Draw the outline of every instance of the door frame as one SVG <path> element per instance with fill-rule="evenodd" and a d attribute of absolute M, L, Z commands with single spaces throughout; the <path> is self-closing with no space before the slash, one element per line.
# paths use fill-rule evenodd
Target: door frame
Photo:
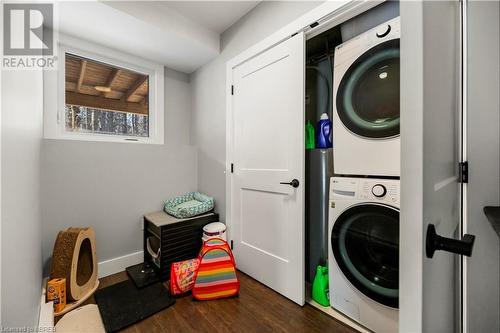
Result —
<path fill-rule="evenodd" d="M 421 164 L 423 159 L 423 117 L 424 101 L 423 74 L 424 66 L 421 52 L 425 43 L 422 35 L 424 11 L 422 2 L 409 1 L 400 7 L 400 17 L 408 23 L 402 26 L 401 34 L 411 38 L 413 43 L 406 43 L 402 48 L 401 61 L 406 70 L 406 74 L 411 73 L 412 80 L 405 80 L 401 82 L 402 92 L 411 91 L 411 94 L 401 95 L 401 106 L 410 111 L 405 113 L 405 120 L 401 122 L 401 133 L 406 129 L 417 127 L 416 136 L 402 136 L 401 149 L 401 221 L 402 219 L 400 242 L 405 244 L 405 248 L 422 248 L 426 235 L 423 226 L 423 198 L 417 195 L 423 191 L 423 184 L 417 180 L 422 179 L 423 169 Z M 406 310 L 400 312 L 400 331 L 423 331 L 423 305 L 415 300 L 422 300 L 423 270 L 422 263 L 425 259 L 424 248 L 423 252 L 413 251 L 400 251 L 400 307 Z M 467 134 L 466 89 L 466 64 L 467 60 L 466 21 L 466 0 L 456 0 L 459 4 L 459 32 L 458 59 L 459 63 L 458 84 L 458 102 L 457 109 L 461 112 L 458 125 L 458 149 L 457 163 L 467 161 Z M 458 302 L 453 305 L 458 310 L 459 331 L 464 333 L 466 320 L 465 315 L 466 311 L 464 275 L 466 268 L 466 256 L 457 259 L 457 282 Z M 463 237 L 466 224 L 467 190 L 467 184 L 460 181 L 457 174 L 457 178 L 443 180 L 443 186 L 455 181 L 460 184 L 459 212 L 460 220 L 458 227 L 459 238 Z"/>
<path fill-rule="evenodd" d="M 493 109 L 476 106 L 471 100 L 478 87 L 477 77 L 486 70 L 480 68 L 478 74 L 478 62 L 489 64 L 490 58 L 478 60 L 478 54 L 481 44 L 489 43 L 481 40 L 478 29 L 486 27 L 491 28 L 491 22 L 480 16 L 485 10 L 490 11 L 490 7 L 484 7 L 474 1 L 462 0 L 462 43 L 461 47 L 462 55 L 462 90 L 463 136 L 462 159 L 469 162 L 473 167 L 469 173 L 470 187 L 468 183 L 463 184 L 462 226 L 461 235 L 468 233 L 476 235 L 475 252 L 477 256 L 486 255 L 486 263 L 481 263 L 482 268 L 496 260 L 487 256 L 498 249 L 493 247 L 490 252 L 483 252 L 491 246 L 491 242 L 497 243 L 497 238 L 494 232 L 491 240 L 484 234 L 493 231 L 482 211 L 483 205 L 496 205 L 498 201 L 498 187 L 485 179 L 493 179 L 493 183 L 499 174 L 488 166 L 498 167 L 498 159 L 495 163 L 494 155 L 489 155 L 494 148 L 486 148 L 479 153 L 473 150 L 479 143 L 487 140 L 494 145 L 495 141 L 491 141 L 498 133 L 498 126 L 494 131 L 490 131 L 485 137 L 479 133 L 477 119 L 473 116 L 479 112 L 485 112 L 481 118 L 487 121 L 497 121 Z M 482 259 L 462 257 L 461 263 L 462 295 L 461 313 L 462 319 L 462 332 L 468 332 L 478 327 L 470 327 L 478 324 L 474 318 L 474 311 L 473 302 L 478 300 L 477 290 L 479 277 L 474 277 L 478 263 Z M 487 293 L 494 296 L 496 289 Z M 498 308 L 497 304 L 492 307 L 495 312 Z M 488 231 L 480 226 L 483 222 Z M 491 314 L 485 314 L 486 318 L 491 318 Z M 492 266 L 493 271 L 499 268 Z M 483 300 L 489 302 L 492 298 Z M 487 70 L 491 72 L 491 65 Z M 486 178 L 478 177 L 480 174 Z M 487 281 L 488 287 L 491 281 Z M 480 82 L 484 85 L 488 83 Z M 485 161 L 489 163 L 480 163 Z"/>
<path fill-rule="evenodd" d="M 233 186 L 231 168 L 234 158 L 234 152 L 233 141 L 234 137 L 233 126 L 233 106 L 232 104 L 233 70 L 241 64 L 289 38 L 296 33 L 303 31 L 307 39 L 311 37 L 362 13 L 387 0 L 379 0 L 347 1 L 343 0 L 341 1 L 328 1 L 320 5 L 241 53 L 228 61 L 226 64 L 226 145 L 225 176 L 226 204 L 225 211 L 228 241 L 232 239 L 231 231 Z"/>
<path fill-rule="evenodd" d="M 460 123 L 459 162 L 468 161 L 467 150 L 468 143 L 467 140 L 467 92 L 468 94 L 467 85 L 467 47 L 468 49 L 467 38 L 468 33 L 467 24 L 467 0 L 460 0 L 460 52 L 459 60 L 460 62 L 460 89 L 459 93 L 461 113 Z M 459 263 L 459 274 L 458 279 L 460 291 L 459 297 L 460 301 L 459 310 L 460 308 L 460 332 L 467 332 L 468 325 L 467 318 L 467 309 L 468 305 L 467 300 L 467 263 L 468 261 L 466 256 L 461 256 Z M 467 231 L 467 182 L 463 182 L 461 187 L 460 206 L 461 223 L 459 225 L 459 234 L 461 239 Z"/>
<path fill-rule="evenodd" d="M 2 297 L 1 288 L 2 284 L 2 228 L 2 173 L 2 113 L 2 101 L 0 96 L 0 299 L 1 301 Z M 0 95 L 2 90 L 2 77 L 3 69 L 0 69 Z M 3 18 L 3 6 L 0 6 L 0 14 Z M 2 326 L 2 322 L 1 309 L 0 310 L 0 327 Z M 1 308 L 1 303 L 0 306 Z"/>

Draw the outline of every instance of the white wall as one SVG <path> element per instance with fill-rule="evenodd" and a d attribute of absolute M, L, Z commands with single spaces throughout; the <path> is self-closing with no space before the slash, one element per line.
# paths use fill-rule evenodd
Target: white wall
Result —
<path fill-rule="evenodd" d="M 500 59 L 500 6 L 498 1 L 468 1 L 468 8 L 468 104 L 468 143 L 467 147 L 470 170 L 469 174 L 467 214 L 467 232 L 476 236 L 472 258 L 468 259 L 467 284 L 468 301 L 467 332 L 500 332 L 500 256 L 499 239 L 483 213 L 483 206 L 498 206 L 500 202 L 500 150 Z"/>
<path fill-rule="evenodd" d="M 46 274 L 49 268 L 48 263 L 58 231 L 71 226 L 92 226 L 96 232 L 98 261 L 107 260 L 142 250 L 141 216 L 148 212 L 162 210 L 162 200 L 197 189 L 197 153 L 195 147 L 190 146 L 190 121 L 191 99 L 189 79 L 187 74 L 165 69 L 165 145 L 160 145 L 52 140 L 44 140 L 42 147 L 42 196 L 43 256 Z"/>
<path fill-rule="evenodd" d="M 33 326 L 37 324 L 42 281 L 40 190 L 40 147 L 42 136 L 43 92 L 42 71 L 3 71 L 1 95 L 2 116 L 1 141 L 2 180 L 1 215 L 2 224 L 1 255 L 2 270 L 1 285 L 1 314 L 3 326 Z"/>
<path fill-rule="evenodd" d="M 305 2 L 285 1 L 281 2 L 265 1 L 260 4 L 222 34 L 221 53 L 216 59 L 201 68 L 191 75 L 192 95 L 192 143 L 198 147 L 198 184 L 199 190 L 215 197 L 217 210 L 221 216 L 221 220 L 225 221 L 225 177 L 224 173 L 225 165 L 225 96 L 226 62 L 243 51 L 271 34 L 321 3 L 322 2 Z"/>

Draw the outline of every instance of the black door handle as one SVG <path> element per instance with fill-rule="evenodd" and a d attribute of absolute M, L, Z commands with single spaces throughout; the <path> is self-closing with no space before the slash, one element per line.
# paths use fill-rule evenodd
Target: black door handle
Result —
<path fill-rule="evenodd" d="M 435 226 L 433 224 L 429 224 L 427 229 L 426 240 L 426 255 L 428 258 L 432 258 L 436 250 L 441 250 L 453 253 L 467 256 L 471 256 L 475 239 L 475 235 L 465 234 L 462 239 L 463 240 L 458 240 L 450 238 L 439 236 L 436 232 Z"/>
<path fill-rule="evenodd" d="M 290 182 L 280 182 L 280 184 L 289 185 L 295 188 L 299 187 L 300 184 L 298 180 L 296 179 L 294 179 Z"/>

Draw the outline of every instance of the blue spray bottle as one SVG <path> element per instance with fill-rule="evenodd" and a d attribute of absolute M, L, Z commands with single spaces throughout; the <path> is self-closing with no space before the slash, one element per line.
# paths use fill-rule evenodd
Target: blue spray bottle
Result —
<path fill-rule="evenodd" d="M 317 125 L 317 148 L 332 148 L 332 123 L 329 118 L 327 113 L 323 113 L 320 118 L 320 120 Z"/>

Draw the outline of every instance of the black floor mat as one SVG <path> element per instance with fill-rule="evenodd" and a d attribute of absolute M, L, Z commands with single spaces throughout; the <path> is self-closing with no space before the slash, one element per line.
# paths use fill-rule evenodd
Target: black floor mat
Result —
<path fill-rule="evenodd" d="M 158 274 L 156 268 L 153 263 L 145 262 L 133 266 L 127 267 L 126 271 L 128 275 L 138 288 L 142 288 L 152 284 L 161 281 Z"/>
<path fill-rule="evenodd" d="M 138 289 L 131 280 L 127 280 L 99 290 L 95 291 L 95 299 L 99 309 L 105 328 L 107 332 L 115 332 L 150 316 L 162 310 L 175 303 L 175 299 L 170 296 L 166 288 L 160 282 L 140 289 Z"/>

